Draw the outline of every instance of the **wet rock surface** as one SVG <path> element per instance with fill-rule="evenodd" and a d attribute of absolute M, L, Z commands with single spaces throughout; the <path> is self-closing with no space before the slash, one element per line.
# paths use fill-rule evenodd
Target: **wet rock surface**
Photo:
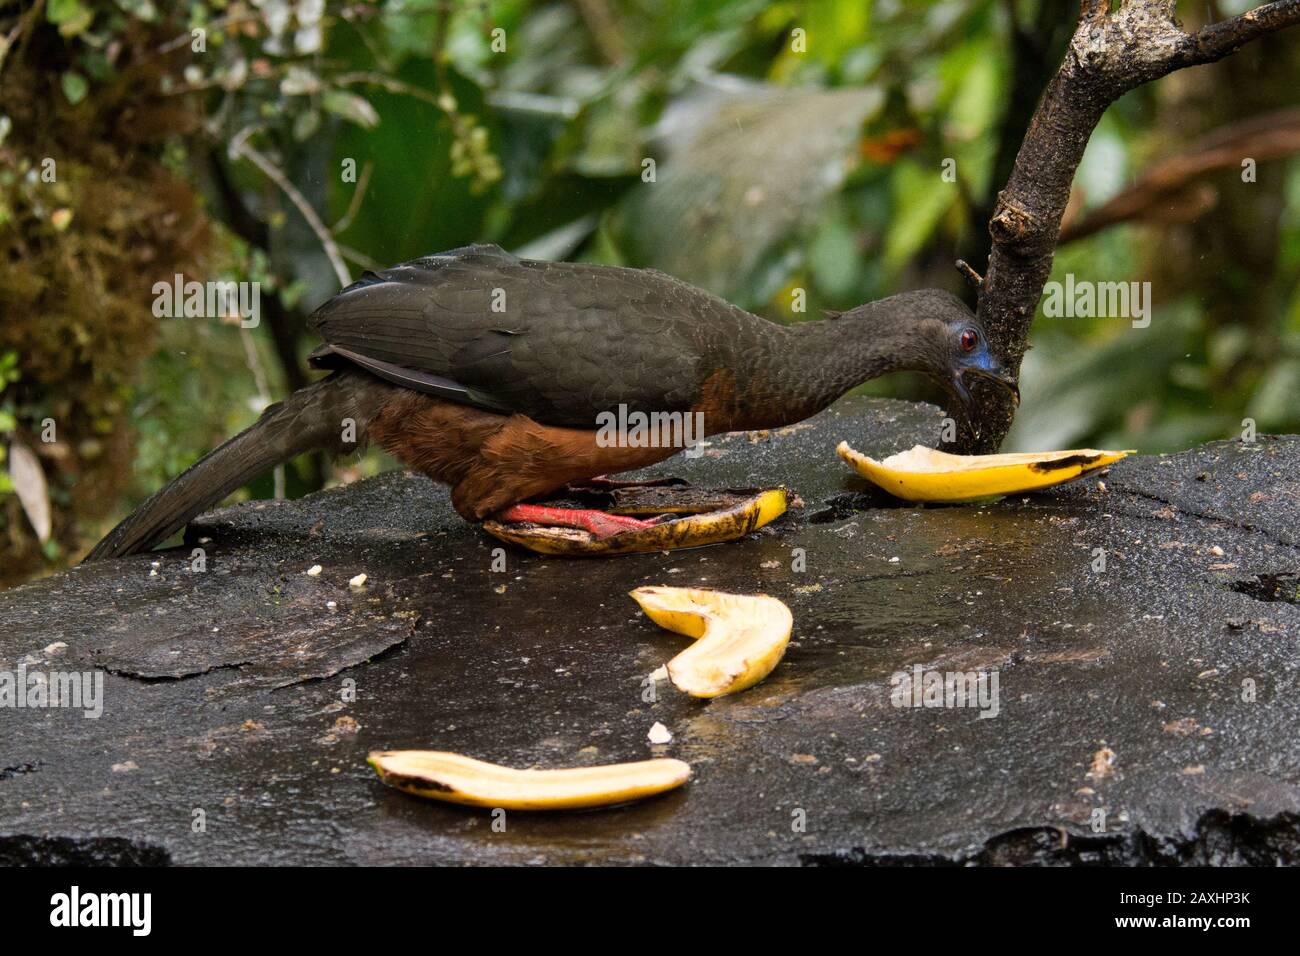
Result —
<path fill-rule="evenodd" d="M 509 549 L 454 516 L 445 493 L 422 478 L 395 473 L 290 503 L 248 503 L 206 516 L 179 549 L 83 567 L 0 595 L 0 670 L 104 672 L 103 716 L 87 720 L 78 709 L 0 708 L 0 862 L 155 863 L 1247 863 L 1270 864 L 1300 857 L 1300 603 L 1300 437 L 1217 443 L 1174 456 L 1128 458 L 1102 478 L 981 506 L 914 508 L 879 495 L 834 456 L 839 439 L 875 456 L 938 440 L 940 416 L 932 407 L 851 399 L 793 430 L 718 440 L 695 460 L 679 457 L 653 470 L 717 488 L 788 484 L 804 505 L 745 541 L 689 551 L 579 562 Z M 384 787 L 364 762 L 368 750 L 398 748 L 448 749 L 516 766 L 578 765 L 670 755 L 690 761 L 695 777 L 685 788 L 635 806 L 571 814 L 511 814 L 500 833 L 488 813 L 422 801 Z M 781 666 L 752 691 L 703 703 L 662 682 L 647 701 L 645 678 L 685 645 L 644 618 L 626 592 L 642 584 L 698 585 L 775 594 L 794 611 L 794 639 Z M 977 708 L 893 707 L 891 675 L 923 669 L 997 674 L 996 717 Z M 658 720 L 675 734 L 670 745 L 650 746 L 646 732 Z"/>

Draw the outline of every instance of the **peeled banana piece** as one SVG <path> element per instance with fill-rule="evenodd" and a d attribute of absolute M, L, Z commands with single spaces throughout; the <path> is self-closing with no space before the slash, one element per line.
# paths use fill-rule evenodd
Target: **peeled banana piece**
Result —
<path fill-rule="evenodd" d="M 837 446 L 837 454 L 861 475 L 896 497 L 910 502 L 951 503 L 975 501 L 1059 485 L 1116 462 L 1134 452 L 1086 449 L 1025 453 L 970 456 L 953 455 L 920 445 L 879 462 L 852 449 L 845 441 Z"/>
<path fill-rule="evenodd" d="M 406 750 L 370 753 L 368 761 L 385 783 L 414 795 L 457 804 L 512 810 L 550 810 L 586 808 L 624 803 L 649 797 L 683 785 L 690 776 L 690 766 L 683 761 L 667 758 L 590 767 L 559 769 L 514 769 L 449 752 Z"/>
<path fill-rule="evenodd" d="M 792 630 L 792 614 L 783 602 L 766 595 L 742 595 L 708 589 L 659 586 L 644 586 L 629 592 L 652 621 L 667 629 L 698 640 L 666 665 L 669 677 L 680 690 L 698 698 L 711 698 L 747 689 L 765 678 L 782 659 Z"/>
<path fill-rule="evenodd" d="M 737 540 L 778 518 L 788 509 L 788 498 L 784 489 L 768 489 L 737 498 L 722 508 L 702 513 L 692 513 L 642 529 L 633 530 L 601 539 L 582 529 L 505 523 L 490 520 L 483 522 L 482 528 L 496 538 L 545 554 L 572 557 L 593 557 L 676 550 Z M 644 513 L 636 508 L 614 509 L 615 513 L 628 514 Z M 657 507 L 652 513 L 677 511 L 670 505 Z"/>

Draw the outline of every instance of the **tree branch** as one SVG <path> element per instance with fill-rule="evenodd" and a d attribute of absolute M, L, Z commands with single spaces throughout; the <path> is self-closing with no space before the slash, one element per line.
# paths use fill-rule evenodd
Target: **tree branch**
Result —
<path fill-rule="evenodd" d="M 326 256 L 335 272 L 341 287 L 345 287 L 351 283 L 350 273 L 333 236 L 308 201 L 273 162 L 250 144 L 249 140 L 257 127 L 248 127 L 235 136 L 231 141 L 228 152 L 231 157 L 247 159 L 280 188 L 295 206 L 319 241 Z"/>
<path fill-rule="evenodd" d="M 971 235 L 962 242 L 961 251 L 975 261 L 983 261 L 987 254 L 987 223 L 994 211 L 996 184 L 1005 183 L 1011 174 L 1019 147 L 1031 122 L 1042 92 L 1056 70 L 1073 30 L 1071 15 L 1079 0 L 1044 0 L 1039 6 L 1036 20 L 1023 23 L 1017 15 L 1017 0 L 1006 0 L 1005 6 L 1010 25 L 1011 74 L 1008 104 L 1001 120 L 990 186 L 971 210 Z M 973 304 L 977 301 L 973 295 L 969 301 Z"/>
<path fill-rule="evenodd" d="M 1195 55 L 1186 62 L 1179 63 L 1175 68 L 1214 62 L 1235 52 L 1242 46 L 1260 37 L 1300 22 L 1300 3 L 1295 0 L 1277 0 L 1231 19 L 1207 26 L 1193 36 Z"/>
<path fill-rule="evenodd" d="M 1018 370 L 1043 287 L 1048 279 L 1073 179 L 1093 130 L 1107 108 L 1125 93 L 1178 69 L 1219 60 L 1252 40 L 1300 22 L 1300 0 L 1278 0 L 1188 35 L 1175 17 L 1175 0 L 1125 0 L 1119 9 L 1111 12 L 1109 0 L 1082 0 L 1079 22 L 1060 68 L 1048 85 L 1023 140 L 1006 187 L 999 194 L 989 225 L 992 248 L 976 310 L 993 346 L 1009 367 Z M 977 386 L 979 436 L 967 422 L 955 444 L 965 452 L 996 452 L 1011 425 L 1014 409 L 1003 390 Z"/>
<path fill-rule="evenodd" d="M 1287 157 L 1300 151 L 1300 107 L 1273 111 L 1216 129 L 1180 153 L 1156 163 L 1143 172 L 1138 181 L 1104 204 L 1082 216 L 1067 216 L 1060 232 L 1058 246 L 1078 240 L 1120 223 L 1139 222 L 1171 224 L 1193 221 L 1217 203 L 1215 191 L 1201 181 L 1206 176 L 1225 169 L 1239 170 L 1245 158 L 1261 162 Z"/>

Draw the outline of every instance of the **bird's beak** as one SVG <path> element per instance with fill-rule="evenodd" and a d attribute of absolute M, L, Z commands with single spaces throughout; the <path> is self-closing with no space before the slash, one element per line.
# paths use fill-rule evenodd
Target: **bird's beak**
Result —
<path fill-rule="evenodd" d="M 970 374 L 990 380 L 1008 391 L 1013 404 L 1018 407 L 1020 400 L 1020 395 L 1016 378 L 1000 366 L 994 365 L 989 368 L 972 365 L 963 368 L 957 372 L 954 383 L 957 394 L 969 411 L 973 404 L 973 398 L 964 380 L 964 376 Z"/>

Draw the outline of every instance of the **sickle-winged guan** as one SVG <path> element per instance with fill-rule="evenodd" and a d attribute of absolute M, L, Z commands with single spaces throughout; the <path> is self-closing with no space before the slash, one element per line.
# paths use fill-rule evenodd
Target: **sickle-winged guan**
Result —
<path fill-rule="evenodd" d="M 367 274 L 321 306 L 309 321 L 326 342 L 310 357 L 313 365 L 335 371 L 267 409 L 256 423 L 209 454 L 141 505 L 94 548 L 89 560 L 148 550 L 263 471 L 309 450 L 354 451 L 367 437 L 418 471 L 451 486 L 454 508 L 465 518 L 574 524 L 602 536 L 647 523 L 594 511 L 575 511 L 556 519 L 556 510 L 520 503 L 576 482 L 653 464 L 681 449 L 670 447 L 613 447 L 598 438 L 598 417 L 613 412 L 702 412 L 705 434 L 783 426 L 813 415 L 858 384 L 891 371 L 912 370 L 931 375 L 969 405 L 966 376 L 981 374 L 1015 390 L 1014 380 L 997 363 L 974 316 L 955 296 L 934 289 L 899 294 L 817 322 L 778 326 L 658 271 L 519 259 L 492 245 L 474 245 Z"/>

